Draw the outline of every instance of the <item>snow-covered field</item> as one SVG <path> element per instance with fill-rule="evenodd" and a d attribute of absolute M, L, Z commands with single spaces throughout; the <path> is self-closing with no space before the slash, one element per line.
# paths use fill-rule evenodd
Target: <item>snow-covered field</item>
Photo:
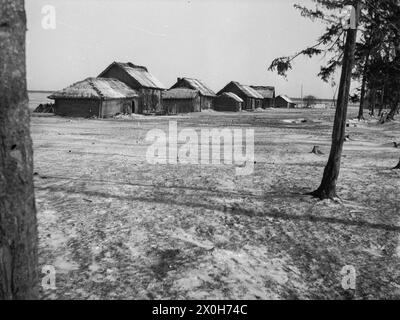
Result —
<path fill-rule="evenodd" d="M 206 113 L 172 117 L 137 117 L 106 120 L 73 119 L 56 117 L 32 117 L 32 124 L 35 158 L 35 179 L 40 239 L 39 265 L 53 265 L 56 269 L 56 290 L 42 291 L 42 298 L 109 299 L 292 299 L 326 298 L 343 299 L 400 298 L 400 224 L 399 171 L 391 170 L 399 161 L 400 153 L 391 141 L 400 142 L 400 124 L 352 123 L 348 129 L 351 140 L 346 142 L 338 190 L 343 203 L 321 202 L 304 195 L 318 186 L 329 151 L 333 110 L 269 110 L 255 113 Z M 179 128 L 255 128 L 255 161 L 254 174 L 247 176 L 235 176 L 235 165 L 150 165 L 144 156 L 149 145 L 145 140 L 146 133 L 153 128 L 168 129 L 169 120 L 177 120 Z M 342 267 L 353 265 L 357 275 L 355 292 L 342 289 Z M 320 146 L 323 156 L 310 153 L 314 145 Z M 358 111 L 351 108 L 350 118 Z"/>

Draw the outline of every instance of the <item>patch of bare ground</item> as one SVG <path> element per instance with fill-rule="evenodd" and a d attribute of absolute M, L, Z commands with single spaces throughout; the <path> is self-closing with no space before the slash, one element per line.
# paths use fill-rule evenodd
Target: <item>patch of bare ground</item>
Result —
<path fill-rule="evenodd" d="M 338 191 L 343 203 L 321 202 L 303 195 L 318 186 L 329 152 L 333 110 L 276 110 L 254 113 L 211 113 L 187 115 L 183 117 L 134 117 L 130 119 L 94 120 L 33 117 L 32 128 L 35 152 L 35 179 L 40 235 L 40 265 L 55 265 L 57 271 L 56 290 L 42 291 L 42 298 L 59 299 L 173 299 L 328 299 L 400 299 L 400 263 L 399 170 L 391 170 L 399 160 L 399 150 L 385 143 L 400 141 L 399 123 L 380 125 L 372 123 L 348 127 L 348 134 L 353 138 L 346 142 Z M 149 165 L 144 157 L 148 146 L 145 136 L 149 129 L 158 128 L 166 130 L 170 119 L 177 120 L 179 128 L 255 128 L 255 173 L 248 176 L 235 176 L 235 165 L 206 166 L 192 165 Z M 341 269 L 347 265 L 355 266 L 357 273 L 357 289 L 348 293 L 341 286 Z M 314 146 L 319 146 L 321 154 L 310 153 Z"/>

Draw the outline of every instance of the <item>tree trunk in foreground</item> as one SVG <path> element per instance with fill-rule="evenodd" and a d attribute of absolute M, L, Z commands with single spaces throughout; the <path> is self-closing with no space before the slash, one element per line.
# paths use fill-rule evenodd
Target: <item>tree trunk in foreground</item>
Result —
<path fill-rule="evenodd" d="M 35 203 L 34 199 L 32 145 L 30 136 L 28 102 L 26 84 L 25 47 L 26 19 L 23 0 L 0 0 L 0 299 L 36 299 L 37 269 L 37 232 Z"/>
<path fill-rule="evenodd" d="M 356 40 L 357 34 L 357 29 L 351 29 L 347 31 L 346 45 L 345 45 L 342 71 L 338 96 L 338 101 L 333 128 L 331 149 L 328 162 L 325 168 L 322 181 L 320 187 L 315 191 L 310 194 L 321 199 L 333 199 L 337 198 L 336 185 L 340 170 L 341 158 L 345 136 L 346 120 L 351 83 L 352 71 L 354 65 L 355 57 Z M 360 11 L 360 5 L 358 1 L 357 6 L 357 16 Z"/>

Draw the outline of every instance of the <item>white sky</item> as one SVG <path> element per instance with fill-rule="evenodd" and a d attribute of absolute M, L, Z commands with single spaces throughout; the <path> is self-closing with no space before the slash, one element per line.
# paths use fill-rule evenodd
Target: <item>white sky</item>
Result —
<path fill-rule="evenodd" d="M 217 92 L 230 81 L 235 80 L 244 84 L 276 86 L 278 95 L 282 93 L 299 98 L 303 83 L 305 94 L 312 94 L 320 98 L 332 98 L 334 91 L 331 86 L 322 82 L 317 76 L 321 62 L 320 58 L 309 59 L 301 58 L 296 61 L 287 81 L 266 69 L 275 57 L 291 54 L 314 43 L 323 30 L 323 26 L 301 17 L 293 5 L 297 3 L 310 4 L 309 0 L 148 0 L 89 0 L 26 0 L 28 24 L 27 48 L 28 86 L 30 90 L 57 90 L 90 76 L 96 76 L 113 61 L 130 62 L 147 66 L 151 72 L 168 87 L 174 84 L 177 77 L 186 76 L 201 79 Z M 56 30 L 42 29 L 42 7 L 46 5 L 53 5 L 56 9 Z"/>

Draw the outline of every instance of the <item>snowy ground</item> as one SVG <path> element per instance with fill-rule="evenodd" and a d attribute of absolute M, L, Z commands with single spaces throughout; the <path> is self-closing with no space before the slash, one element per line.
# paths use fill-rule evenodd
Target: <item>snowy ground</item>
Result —
<path fill-rule="evenodd" d="M 35 156 L 35 179 L 40 239 L 40 265 L 53 265 L 57 269 L 56 290 L 42 291 L 42 298 L 107 299 L 294 299 L 347 299 L 400 298 L 400 228 L 399 171 L 391 170 L 399 161 L 400 153 L 391 141 L 400 142 L 400 124 L 351 124 L 348 130 L 352 140 L 346 142 L 338 191 L 343 203 L 321 202 L 303 194 L 318 187 L 329 150 L 333 110 L 268 110 L 254 113 L 208 113 L 171 117 L 134 117 L 130 119 L 96 120 L 72 119 L 56 117 L 32 117 L 32 128 Z M 255 170 L 252 176 L 235 176 L 235 165 L 151 165 L 146 162 L 145 153 L 149 144 L 144 139 L 148 130 L 155 128 L 167 129 L 169 120 L 177 120 L 179 128 L 255 128 Z M 355 266 L 357 275 L 355 292 L 342 289 L 341 269 L 347 265 Z M 325 155 L 310 154 L 314 145 L 320 146 Z"/>

